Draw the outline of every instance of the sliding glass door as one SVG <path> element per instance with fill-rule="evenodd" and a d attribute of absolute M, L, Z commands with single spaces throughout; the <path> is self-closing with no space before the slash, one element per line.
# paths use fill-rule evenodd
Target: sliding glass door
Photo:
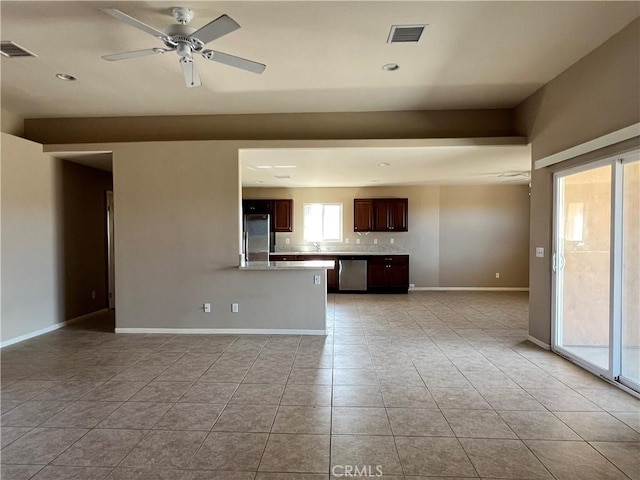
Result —
<path fill-rule="evenodd" d="M 554 240 L 553 276 L 554 282 L 554 350 L 569 357 L 589 370 L 638 390 L 640 383 L 640 192 L 640 164 L 637 151 L 623 158 L 617 157 L 555 173 Z"/>
<path fill-rule="evenodd" d="M 622 275 L 621 334 L 621 366 L 620 381 L 640 392 L 640 161 L 636 160 L 623 163 L 622 247 Z"/>

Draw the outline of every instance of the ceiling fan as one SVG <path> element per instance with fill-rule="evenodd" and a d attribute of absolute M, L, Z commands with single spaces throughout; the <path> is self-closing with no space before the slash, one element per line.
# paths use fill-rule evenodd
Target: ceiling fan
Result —
<path fill-rule="evenodd" d="M 194 28 L 188 25 L 193 17 L 193 13 L 189 8 L 176 7 L 171 9 L 172 14 L 178 23 L 170 25 L 162 31 L 146 24 L 116 9 L 101 9 L 106 13 L 125 23 L 153 36 L 164 42 L 165 48 L 153 48 L 101 56 L 104 60 L 113 61 L 122 60 L 165 53 L 173 51 L 177 52 L 187 88 L 201 86 L 200 76 L 193 57 L 194 54 L 199 54 L 206 59 L 238 68 L 255 73 L 260 74 L 265 70 L 266 66 L 256 62 L 210 49 L 204 49 L 204 45 L 240 28 L 240 25 L 227 15 L 222 15 L 199 29 Z"/>

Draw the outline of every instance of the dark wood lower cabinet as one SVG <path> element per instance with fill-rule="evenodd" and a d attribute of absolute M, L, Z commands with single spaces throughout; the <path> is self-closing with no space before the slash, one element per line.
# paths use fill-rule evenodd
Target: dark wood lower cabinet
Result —
<path fill-rule="evenodd" d="M 368 291 L 374 293 L 407 293 L 409 286 L 409 255 L 393 255 L 391 256 L 370 256 L 368 259 Z"/>
<path fill-rule="evenodd" d="M 409 286 L 409 255 L 392 255 L 390 256 L 367 256 L 367 292 L 372 293 L 407 293 Z M 327 270 L 327 292 L 338 292 L 339 283 L 338 270 L 338 266 L 339 256 L 304 254 L 306 255 L 288 254 L 270 254 L 270 261 L 298 261 L 315 260 L 334 261 L 334 268 Z"/>

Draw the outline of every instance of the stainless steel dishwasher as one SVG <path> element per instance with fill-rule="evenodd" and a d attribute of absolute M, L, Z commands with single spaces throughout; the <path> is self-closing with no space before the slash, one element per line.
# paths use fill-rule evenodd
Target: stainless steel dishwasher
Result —
<path fill-rule="evenodd" d="M 339 259 L 339 272 L 338 287 L 339 291 L 367 291 L 367 260 L 359 258 L 347 258 L 349 257 Z"/>

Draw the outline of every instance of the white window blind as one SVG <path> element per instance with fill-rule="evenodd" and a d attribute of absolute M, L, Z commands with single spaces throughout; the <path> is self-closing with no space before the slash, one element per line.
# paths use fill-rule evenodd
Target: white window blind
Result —
<path fill-rule="evenodd" d="M 313 203 L 304 205 L 304 242 L 337 242 L 342 241 L 342 204 L 333 204 Z"/>

